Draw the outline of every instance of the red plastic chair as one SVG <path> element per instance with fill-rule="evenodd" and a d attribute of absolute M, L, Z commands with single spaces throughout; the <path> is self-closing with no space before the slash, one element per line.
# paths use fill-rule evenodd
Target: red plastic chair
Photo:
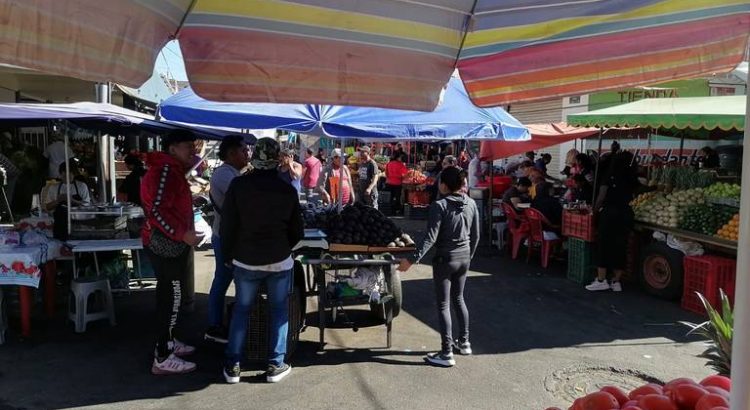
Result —
<path fill-rule="evenodd" d="M 529 244 L 527 252 L 527 263 L 530 259 L 534 245 L 539 245 L 541 252 L 541 263 L 543 268 L 547 268 L 552 249 L 562 243 L 562 239 L 558 239 L 548 240 L 544 238 L 544 226 L 552 226 L 547 219 L 542 213 L 535 209 L 530 208 L 525 211 L 525 215 L 528 221 L 529 229 Z"/>
<path fill-rule="evenodd" d="M 512 258 L 516 259 L 523 240 L 529 237 L 529 226 L 527 221 L 517 213 L 513 206 L 503 202 L 501 205 L 507 220 L 508 228 L 510 233 Z"/>

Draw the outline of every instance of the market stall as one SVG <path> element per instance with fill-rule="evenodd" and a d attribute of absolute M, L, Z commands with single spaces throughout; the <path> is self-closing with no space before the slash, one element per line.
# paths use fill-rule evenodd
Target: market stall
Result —
<path fill-rule="evenodd" d="M 711 301 L 716 301 L 719 286 L 733 293 L 735 276 L 722 277 L 721 281 L 695 279 L 696 272 L 684 263 L 685 256 L 720 255 L 725 259 L 711 259 L 707 270 L 718 273 L 718 264 L 734 264 L 739 231 L 740 181 L 736 170 L 699 168 L 698 164 L 684 163 L 680 154 L 671 161 L 653 161 L 646 176 L 647 192 L 642 193 L 631 202 L 636 218 L 636 236 L 629 250 L 633 274 L 637 276 L 650 293 L 667 298 L 682 298 L 684 307 L 695 309 L 693 290 L 708 294 Z M 721 139 L 736 140 L 736 136 L 744 129 L 745 96 L 722 97 L 651 99 L 586 113 L 569 115 L 569 124 L 607 128 L 619 126 L 648 128 L 661 134 L 668 133 L 687 139 Z"/>
<path fill-rule="evenodd" d="M 127 250 L 131 252 L 133 261 L 133 270 L 137 273 L 136 282 L 141 280 L 138 252 L 141 248 L 139 230 L 134 222 L 142 217 L 143 212 L 138 206 L 113 202 L 115 188 L 101 189 L 98 200 L 87 206 L 71 207 L 71 191 L 67 190 L 66 200 L 69 210 L 65 237 L 77 240 L 66 244 L 52 238 L 55 224 L 53 218 L 41 213 L 42 209 L 28 209 L 34 216 L 22 219 L 13 226 L 4 227 L 0 232 L 4 239 L 17 234 L 18 242 L 0 247 L 0 260 L 4 267 L 0 271 L 0 285 L 17 285 L 21 309 L 22 335 L 27 338 L 30 334 L 30 314 L 33 302 L 32 289 L 43 286 L 45 306 L 48 315 L 53 315 L 55 286 L 57 270 L 55 266 L 58 259 L 73 259 L 73 276 L 77 277 L 79 273 L 76 265 L 77 257 L 81 252 L 94 253 L 93 267 L 87 270 L 91 275 L 98 276 L 104 273 L 96 254 L 103 251 L 120 252 Z M 147 115 L 107 104 L 87 103 L 69 104 L 0 104 L 0 124 L 10 127 L 16 127 L 41 124 L 47 129 L 53 129 L 64 137 L 63 152 L 70 152 L 70 135 L 78 135 L 83 128 L 98 139 L 108 139 L 112 135 L 145 132 L 154 135 L 176 129 L 196 129 L 194 127 L 157 121 Z M 129 290 L 130 280 L 128 268 L 123 264 L 124 278 L 115 278 L 109 272 L 106 276 L 111 283 L 119 282 L 124 290 Z M 196 133 L 211 138 L 218 138 L 227 132 L 200 128 Z M 35 207 L 41 207 L 46 197 L 45 190 L 54 189 L 54 182 L 42 188 L 41 199 L 33 201 Z M 69 187 L 72 180 L 69 167 L 68 172 L 61 177 Z M 69 165 L 69 156 L 65 155 L 65 163 Z M 99 165 L 106 168 L 107 162 Z"/>
<path fill-rule="evenodd" d="M 204 100 L 187 88 L 159 105 L 159 116 L 171 121 L 212 126 L 257 129 L 276 129 L 298 133 L 344 139 L 342 146 L 354 153 L 354 146 L 348 147 L 345 139 L 375 142 L 390 141 L 485 140 L 526 140 L 530 137 L 526 128 L 500 108 L 480 109 L 471 103 L 459 78 L 452 78 L 447 85 L 440 105 L 432 112 L 320 105 L 221 103 Z M 411 238 L 404 238 L 394 223 L 377 210 L 360 206 L 320 206 L 310 203 L 303 211 L 307 229 L 321 229 L 326 233 L 325 245 L 305 246 L 298 251 L 308 265 L 307 296 L 318 297 L 321 347 L 323 343 L 328 311 L 332 320 L 345 313 L 344 306 L 354 303 L 371 302 L 371 308 L 386 325 L 390 345 L 390 323 L 400 308 L 400 281 L 389 255 L 413 251 Z M 407 194 L 408 210 L 421 213 L 425 219 L 429 199 L 426 189 L 434 180 L 413 169 L 402 181 L 409 187 Z M 351 289 L 351 283 L 372 285 L 363 289 Z M 350 155 L 351 168 L 356 169 L 356 158 Z"/>

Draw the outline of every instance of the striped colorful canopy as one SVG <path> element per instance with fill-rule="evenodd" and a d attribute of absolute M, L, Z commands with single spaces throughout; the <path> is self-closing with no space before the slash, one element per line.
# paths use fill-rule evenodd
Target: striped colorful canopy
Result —
<path fill-rule="evenodd" d="M 0 62 L 96 81 L 112 81 L 136 87 L 150 76 L 156 55 L 170 38 L 179 38 L 191 84 L 196 92 L 209 100 L 234 101 L 340 104 L 431 110 L 454 69 L 458 68 L 474 103 L 486 107 L 690 77 L 731 70 L 742 60 L 750 30 L 750 3 L 746 0 L 259 0 L 64 0 L 0 0 Z"/>

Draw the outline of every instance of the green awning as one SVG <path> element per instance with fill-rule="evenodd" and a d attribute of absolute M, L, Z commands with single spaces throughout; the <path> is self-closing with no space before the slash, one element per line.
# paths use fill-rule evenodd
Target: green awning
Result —
<path fill-rule="evenodd" d="M 696 97 L 652 99 L 647 99 L 599 110 L 569 115 L 567 123 L 576 126 L 604 128 L 624 127 L 657 128 L 681 130 L 701 130 L 744 131 L 746 96 Z"/>

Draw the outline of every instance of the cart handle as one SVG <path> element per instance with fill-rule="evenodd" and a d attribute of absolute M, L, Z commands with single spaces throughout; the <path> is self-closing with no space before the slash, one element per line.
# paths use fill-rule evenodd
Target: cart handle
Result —
<path fill-rule="evenodd" d="M 368 259 L 360 260 L 348 259 L 307 259 L 304 263 L 311 265 L 320 265 L 322 264 L 334 266 L 340 265 L 359 266 L 383 266 L 398 265 L 400 262 L 396 260 Z"/>

